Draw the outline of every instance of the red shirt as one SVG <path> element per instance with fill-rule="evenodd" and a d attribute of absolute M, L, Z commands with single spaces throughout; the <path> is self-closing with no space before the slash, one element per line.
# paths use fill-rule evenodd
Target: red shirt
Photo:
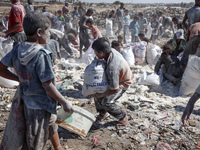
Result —
<path fill-rule="evenodd" d="M 22 31 L 23 31 L 23 19 L 26 13 L 24 6 L 19 2 L 15 2 L 17 3 L 13 4 L 11 9 L 9 17 L 8 30 L 13 27 L 16 23 L 20 23 L 22 26 L 22 27 L 18 29 L 18 30 L 13 33 L 16 33 Z"/>
<path fill-rule="evenodd" d="M 94 35 L 94 39 L 98 38 L 97 37 L 97 35 L 99 39 L 100 38 L 102 37 L 101 33 L 97 27 L 95 26 L 93 26 L 91 30 L 92 32 L 93 37 Z"/>

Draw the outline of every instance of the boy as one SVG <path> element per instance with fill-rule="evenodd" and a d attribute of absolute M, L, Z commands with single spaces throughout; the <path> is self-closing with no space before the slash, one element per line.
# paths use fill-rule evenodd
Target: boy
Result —
<path fill-rule="evenodd" d="M 66 23 L 69 23 L 71 20 L 71 16 L 69 14 L 69 10 L 67 9 L 63 15 L 64 18 Z"/>
<path fill-rule="evenodd" d="M 85 15 L 80 18 L 80 30 L 79 35 L 80 43 L 79 41 L 80 45 L 80 57 L 82 57 L 82 51 L 83 45 L 87 51 L 88 47 L 89 48 L 90 41 L 90 37 L 88 33 L 88 30 L 86 29 L 89 29 L 87 25 L 86 26 L 86 21 L 90 18 L 92 17 L 93 13 L 93 9 L 91 8 L 89 8 L 86 13 Z"/>
<path fill-rule="evenodd" d="M 156 62 L 155 71 L 157 73 L 159 73 L 160 67 L 163 74 L 164 78 L 168 80 L 174 84 L 177 84 L 181 79 L 183 73 L 183 69 L 182 68 L 179 60 L 176 56 L 172 54 L 173 52 L 173 48 L 171 43 L 168 43 L 163 46 L 163 52 L 160 57 L 157 63 Z M 162 67 L 161 69 L 161 65 L 165 65 Z"/>
<path fill-rule="evenodd" d="M 11 10 L 10 11 L 9 19 L 8 24 L 8 30 L 4 32 L 0 33 L 0 37 L 1 36 L 5 37 L 8 36 L 14 41 L 13 46 L 20 44 L 22 41 L 26 39 L 26 37 L 23 31 L 23 25 L 22 27 L 23 21 L 23 19 L 26 13 L 24 6 L 21 4 L 19 0 L 11 0 L 12 6 Z"/>
<path fill-rule="evenodd" d="M 60 20 L 58 21 L 64 22 L 65 20 L 64 16 L 62 16 L 62 11 L 60 10 L 57 11 L 58 16 L 56 17 Z"/>
<path fill-rule="evenodd" d="M 106 74 L 108 82 L 109 88 L 105 93 L 92 95 L 95 97 L 95 104 L 96 108 L 99 113 L 99 114 L 96 119 L 100 121 L 110 114 L 116 118 L 120 120 L 118 121 L 124 125 L 128 125 L 128 117 L 127 117 L 125 112 L 115 103 L 117 99 L 119 99 L 130 85 L 131 85 L 132 73 L 129 66 L 120 53 L 112 49 L 111 48 L 108 39 L 104 38 L 100 38 L 93 42 L 92 48 L 93 48 L 98 59 L 104 59 L 106 62 Z"/>
<path fill-rule="evenodd" d="M 73 28 L 78 31 L 78 21 L 79 15 L 80 17 L 78 10 L 77 12 L 77 7 L 74 7 L 74 12 L 73 10 L 72 15 L 73 21 L 72 19 Z"/>
<path fill-rule="evenodd" d="M 56 63 L 56 59 L 58 59 L 56 58 L 61 59 L 60 48 L 59 43 L 55 40 L 51 39 L 49 40 L 48 40 L 45 46 L 45 49 L 49 50 L 52 54 L 52 58 L 54 66 Z"/>
<path fill-rule="evenodd" d="M 65 33 L 64 31 L 65 35 L 69 34 L 69 33 L 73 34 L 76 38 L 77 42 L 78 40 L 78 32 L 70 27 L 69 23 L 65 23 L 64 27 L 65 31 Z"/>
<path fill-rule="evenodd" d="M 132 40 L 132 44 L 134 42 L 138 42 L 139 41 L 138 36 L 138 32 L 139 26 L 138 22 L 139 18 L 136 16 L 135 15 L 134 19 L 130 24 L 130 29 L 132 32 L 131 31 Z"/>
<path fill-rule="evenodd" d="M 113 42 L 112 40 L 111 46 L 112 48 L 119 52 L 120 52 L 120 45 L 118 41 L 114 40 Z"/>
<path fill-rule="evenodd" d="M 142 41 L 143 41 L 144 36 L 145 37 L 144 33 L 139 33 L 138 36 L 141 42 Z"/>
<path fill-rule="evenodd" d="M 89 18 L 86 22 L 86 26 L 87 25 L 89 29 L 91 29 L 92 34 L 94 38 L 94 40 L 95 40 L 102 37 L 101 33 L 97 27 L 92 24 L 94 24 L 92 19 Z"/>
<path fill-rule="evenodd" d="M 143 13 L 140 12 L 139 14 L 139 18 L 138 23 L 140 27 L 139 29 L 139 33 L 141 33 L 145 34 L 145 31 L 148 23 L 146 18 L 144 18 Z"/>
<path fill-rule="evenodd" d="M 123 48 L 123 43 L 122 42 L 124 38 L 124 36 L 122 35 L 118 35 L 117 38 L 121 48 L 122 46 Z"/>
<path fill-rule="evenodd" d="M 62 150 L 59 140 L 57 129 L 57 125 L 55 124 L 56 114 L 56 109 L 57 101 L 62 104 L 65 111 L 69 112 L 73 112 L 73 109 L 70 103 L 59 93 L 54 85 L 55 77 L 52 68 L 52 62 L 50 56 L 50 52 L 44 49 L 40 44 L 45 44 L 50 35 L 49 30 L 51 23 L 49 19 L 41 13 L 35 11 L 27 14 L 24 18 L 23 26 L 25 33 L 27 37 L 27 41 L 22 42 L 20 45 L 14 47 L 12 51 L 3 58 L 0 63 L 0 75 L 3 77 L 20 82 L 22 86 L 22 96 L 24 109 L 24 113 L 26 128 L 26 133 L 24 133 L 26 136 L 25 144 L 27 148 L 24 149 L 29 149 L 42 150 L 48 138 L 48 135 L 55 149 Z M 17 75 L 13 74 L 7 69 L 9 67 L 14 67 Z"/>
<path fill-rule="evenodd" d="M 156 40 L 158 37 L 158 35 L 159 23 L 157 19 L 157 15 L 155 14 L 153 14 L 152 17 L 153 17 L 153 21 L 151 23 L 152 32 L 151 39 L 152 43 L 155 44 Z"/>
<path fill-rule="evenodd" d="M 129 12 L 126 8 L 125 13 L 125 15 L 123 17 L 124 23 L 125 21 L 124 28 L 124 42 L 126 45 L 126 39 L 129 34 L 130 18 Z"/>
<path fill-rule="evenodd" d="M 123 27 L 123 21 L 124 23 L 123 17 L 125 8 L 124 7 L 124 3 L 120 3 L 120 7 L 118 8 L 116 12 L 118 24 L 118 29 L 115 34 L 116 36 L 120 34 L 121 30 Z"/>

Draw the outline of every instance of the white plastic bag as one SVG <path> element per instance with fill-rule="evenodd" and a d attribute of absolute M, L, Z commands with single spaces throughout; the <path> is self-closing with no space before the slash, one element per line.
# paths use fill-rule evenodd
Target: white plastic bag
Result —
<path fill-rule="evenodd" d="M 63 65 L 61 66 L 65 67 L 66 70 L 69 69 L 78 67 L 80 65 L 77 63 L 72 63 L 67 60 L 63 59 L 65 58 L 60 58 L 62 59 L 58 62 L 58 65 Z"/>
<path fill-rule="evenodd" d="M 145 61 L 146 54 L 147 44 L 145 41 L 143 41 L 134 43 L 135 45 L 133 47 L 133 52 L 135 57 L 135 61 L 139 64 L 143 64 Z"/>
<path fill-rule="evenodd" d="M 200 85 L 200 77 L 199 79 L 200 73 L 200 57 L 199 57 L 195 55 L 190 55 L 189 58 L 187 66 L 183 75 L 182 78 L 181 84 L 179 92 L 180 95 L 184 95 L 186 96 L 190 94 L 193 94 L 198 86 Z"/>
<path fill-rule="evenodd" d="M 0 76 L 0 85 L 5 87 L 10 88 L 15 87 L 19 85 L 19 82 L 7 79 Z"/>
<path fill-rule="evenodd" d="M 103 93 L 107 91 L 108 87 L 107 78 L 106 79 L 105 68 L 105 63 L 107 63 L 103 60 L 95 60 L 97 59 L 93 60 L 91 64 L 87 66 L 84 72 L 84 82 L 82 90 L 82 95 L 86 97 L 86 96 L 98 93 Z"/>
<path fill-rule="evenodd" d="M 2 41 L 2 46 L 3 50 L 5 53 L 6 54 L 10 52 L 13 48 L 13 42 L 15 42 L 11 39 L 4 39 L 6 40 Z"/>
<path fill-rule="evenodd" d="M 147 47 L 147 58 L 146 56 L 147 60 L 147 63 L 151 65 L 156 65 L 157 62 L 161 54 L 160 52 L 163 50 L 158 46 L 150 43 L 149 43 Z"/>
<path fill-rule="evenodd" d="M 131 45 L 130 47 L 125 48 L 127 49 L 122 50 L 121 55 L 122 53 L 122 55 L 129 65 L 129 66 L 133 66 L 135 63 L 135 59 L 132 49 Z"/>
<path fill-rule="evenodd" d="M 138 84 L 144 85 L 155 86 L 159 86 L 161 83 L 161 77 L 155 73 L 152 73 L 152 74 L 145 71 L 141 76 L 138 81 Z"/>
<path fill-rule="evenodd" d="M 90 46 L 89 47 L 82 59 L 82 62 L 88 65 L 93 61 L 96 55 L 95 54 L 94 50 L 92 49 L 92 45 L 94 41 L 95 40 L 91 40 Z"/>
<path fill-rule="evenodd" d="M 145 37 L 147 37 L 149 40 L 151 37 L 152 32 L 151 23 L 149 23 L 147 27 L 147 34 L 146 32 Z"/>
<path fill-rule="evenodd" d="M 106 36 L 113 36 L 113 31 L 112 26 L 113 28 L 113 23 L 111 19 L 106 19 Z"/>

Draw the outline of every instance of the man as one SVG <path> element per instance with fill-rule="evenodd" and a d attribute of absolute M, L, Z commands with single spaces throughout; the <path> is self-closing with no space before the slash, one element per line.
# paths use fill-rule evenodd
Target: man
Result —
<path fill-rule="evenodd" d="M 173 32 L 174 35 L 175 33 L 174 26 L 172 20 L 172 18 L 171 17 L 167 17 L 163 16 L 162 28 L 162 32 L 160 36 L 161 38 L 162 36 L 165 32 L 166 30 L 171 28 Z"/>
<path fill-rule="evenodd" d="M 123 19 L 125 7 L 124 9 L 124 3 L 120 3 L 120 7 L 118 8 L 116 13 L 118 22 L 118 29 L 116 33 L 115 34 L 115 35 L 119 35 L 122 28 L 123 28 L 123 24 L 124 20 Z"/>
<path fill-rule="evenodd" d="M 65 10 L 69 10 L 68 5 L 69 5 L 68 2 L 65 2 L 65 6 L 63 6 L 62 10 L 63 14 L 67 11 Z"/>
<path fill-rule="evenodd" d="M 86 10 L 85 8 L 84 8 L 82 3 L 80 1 L 79 4 L 78 11 L 81 18 L 84 14 L 85 16 Z"/>
<path fill-rule="evenodd" d="M 177 30 L 182 29 L 185 31 L 189 30 L 188 29 L 188 24 L 186 21 L 185 26 L 184 30 L 182 26 L 182 22 L 181 20 L 180 22 L 178 17 L 174 17 L 173 16 L 172 21 L 175 27 L 176 25 L 177 29 Z"/>
<path fill-rule="evenodd" d="M 8 30 L 2 33 L 0 33 L 0 37 L 1 36 L 5 37 L 9 35 L 14 41 L 13 46 L 20 44 L 20 43 L 26 39 L 26 35 L 24 33 L 23 24 L 22 26 L 23 22 L 23 19 L 26 13 L 24 6 L 21 4 L 19 0 L 10 0 L 13 5 L 12 6 L 9 17 Z"/>
<path fill-rule="evenodd" d="M 187 65 L 189 55 L 191 54 L 195 54 L 198 46 L 200 42 L 200 22 L 196 23 L 190 26 L 189 30 L 188 28 L 187 37 L 187 41 L 188 41 L 184 51 L 183 58 L 182 56 L 181 62 L 184 67 Z"/>
<path fill-rule="evenodd" d="M 147 26 L 148 23 L 146 18 L 144 18 L 143 13 L 140 12 L 139 14 L 139 18 L 138 23 L 140 27 L 139 28 L 139 33 L 144 33 L 145 35 L 145 30 Z"/>
<path fill-rule="evenodd" d="M 190 9 L 186 11 L 182 24 L 183 28 L 184 29 L 186 25 L 186 21 L 188 20 L 188 28 L 193 24 L 197 22 L 200 22 L 200 0 L 195 0 L 195 6 Z"/>
<path fill-rule="evenodd" d="M 43 14 L 47 17 L 48 17 L 51 22 L 51 28 L 54 29 L 61 31 L 61 27 L 62 25 L 58 18 L 53 14 L 49 12 L 43 12 Z"/>
<path fill-rule="evenodd" d="M 79 35 L 80 43 L 80 57 L 82 57 L 82 49 L 84 45 L 85 49 L 88 49 L 90 42 L 90 37 L 88 33 L 88 29 L 89 29 L 87 25 L 86 26 L 86 21 L 90 18 L 92 17 L 93 13 L 93 9 L 91 8 L 89 8 L 86 13 L 85 15 L 80 18 L 80 31 Z"/>
<path fill-rule="evenodd" d="M 106 70 L 105 70 L 108 83 L 109 87 L 107 91 L 104 93 L 100 94 L 90 95 L 95 98 L 94 99 L 97 112 L 99 112 L 99 114 L 97 117 L 97 121 L 100 121 L 108 116 L 108 112 L 110 114 L 119 120 L 120 124 L 125 125 L 129 124 L 128 123 L 128 118 L 125 112 L 116 104 L 116 100 L 117 100 L 124 94 L 127 89 L 131 84 L 132 77 L 132 73 L 128 64 L 121 54 L 115 50 L 110 48 L 110 44 L 107 38 L 100 38 L 93 42 L 92 48 L 94 49 L 95 54 L 98 59 L 104 59 L 106 62 Z"/>

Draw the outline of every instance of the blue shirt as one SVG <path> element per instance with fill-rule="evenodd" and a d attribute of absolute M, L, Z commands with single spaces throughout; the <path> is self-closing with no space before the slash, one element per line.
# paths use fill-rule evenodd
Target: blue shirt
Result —
<path fill-rule="evenodd" d="M 52 62 L 49 51 L 44 49 L 40 49 L 34 57 L 29 61 L 27 65 L 23 65 L 21 64 L 19 59 L 18 58 L 18 50 L 19 44 L 12 49 L 12 51 L 7 54 L 1 61 L 4 65 L 10 67 L 14 67 L 21 83 L 23 88 L 22 99 L 23 99 L 26 106 L 30 109 L 43 109 L 51 113 L 56 114 L 56 108 L 57 102 L 48 95 L 42 85 L 42 83 L 46 82 L 47 81 L 52 80 L 53 83 L 55 83 L 55 77 L 52 68 Z"/>
<path fill-rule="evenodd" d="M 139 26 L 138 22 L 136 22 L 132 21 L 130 24 L 130 29 L 134 29 L 135 30 L 131 32 L 131 36 L 138 36 L 138 32 Z"/>
<path fill-rule="evenodd" d="M 130 16 L 128 15 L 124 15 L 123 18 L 125 22 L 124 26 L 125 25 L 130 25 Z"/>

